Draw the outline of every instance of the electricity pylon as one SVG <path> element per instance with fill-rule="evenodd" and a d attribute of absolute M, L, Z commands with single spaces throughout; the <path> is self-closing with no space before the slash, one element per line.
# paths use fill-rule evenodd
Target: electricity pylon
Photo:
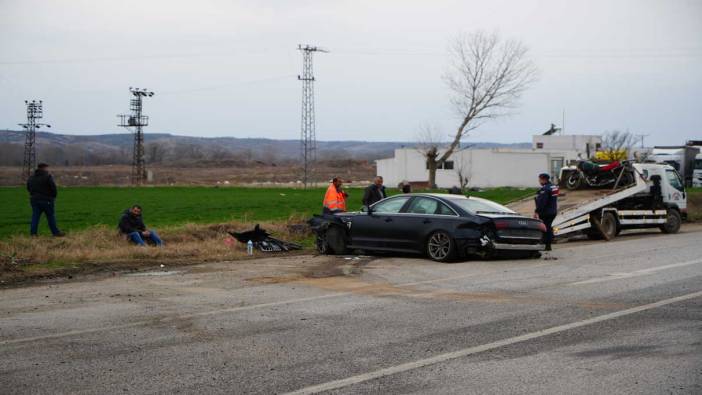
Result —
<path fill-rule="evenodd" d="M 146 177 L 145 159 L 144 152 L 144 144 L 143 127 L 148 126 L 149 117 L 142 114 L 142 97 L 152 97 L 155 93 L 142 89 L 129 87 L 130 91 L 134 97 L 130 102 L 130 114 L 119 114 L 120 122 L 118 126 L 128 128 L 133 128 L 134 136 L 131 181 L 133 185 L 142 185 Z"/>
<path fill-rule="evenodd" d="M 302 100 L 301 123 L 301 153 L 303 165 L 303 182 L 305 189 L 311 181 L 311 176 L 313 164 L 316 158 L 316 143 L 314 97 L 314 84 L 315 78 L 313 72 L 313 53 L 318 52 L 327 53 L 327 50 L 313 46 L 307 45 L 298 45 L 298 49 L 303 53 L 303 70 L 302 75 L 298 75 L 298 80 L 302 81 Z"/>

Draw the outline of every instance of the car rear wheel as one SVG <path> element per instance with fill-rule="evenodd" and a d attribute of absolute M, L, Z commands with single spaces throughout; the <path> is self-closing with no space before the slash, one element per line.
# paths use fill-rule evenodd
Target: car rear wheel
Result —
<path fill-rule="evenodd" d="M 661 231 L 665 233 L 672 234 L 676 233 L 680 230 L 682 220 L 680 214 L 677 210 L 673 209 L 669 209 L 667 212 L 666 223 L 660 226 Z"/>
<path fill-rule="evenodd" d="M 427 240 L 426 251 L 428 257 L 435 261 L 442 262 L 446 262 L 452 260 L 455 255 L 456 246 L 454 241 L 448 233 L 444 231 L 438 231 L 431 234 Z"/>

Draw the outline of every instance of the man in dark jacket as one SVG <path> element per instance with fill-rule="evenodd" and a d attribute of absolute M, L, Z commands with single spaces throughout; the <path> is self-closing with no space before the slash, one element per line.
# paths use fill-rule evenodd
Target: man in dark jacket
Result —
<path fill-rule="evenodd" d="M 52 176 L 48 171 L 48 165 L 44 163 L 40 163 L 32 176 L 27 179 L 27 189 L 30 195 L 30 202 L 32 209 L 32 216 L 30 230 L 31 236 L 37 236 L 39 223 L 42 213 L 46 215 L 49 227 L 52 233 L 56 237 L 60 237 L 65 235 L 58 228 L 56 224 L 55 213 L 55 200 L 57 196 L 57 188 Z"/>
<path fill-rule="evenodd" d="M 380 175 L 374 178 L 374 183 L 369 186 L 365 189 L 364 195 L 361 203 L 365 206 L 369 206 L 387 197 L 383 183 L 383 179 Z"/>
<path fill-rule="evenodd" d="M 157 246 L 161 246 L 163 243 L 156 232 L 153 230 L 146 228 L 142 218 L 142 208 L 138 205 L 133 205 L 132 207 L 124 212 L 121 218 L 118 226 L 121 233 L 125 234 L 130 241 L 140 246 L 146 246 L 145 240 L 151 241 Z"/>
<path fill-rule="evenodd" d="M 544 242 L 546 246 L 546 251 L 550 251 L 553 238 L 553 233 L 552 224 L 557 214 L 557 201 L 559 193 L 559 186 L 551 184 L 549 175 L 545 173 L 539 174 L 539 181 L 541 188 L 537 193 L 535 200 L 536 205 L 534 217 L 542 220 L 546 227 L 546 233 L 544 237 Z"/>

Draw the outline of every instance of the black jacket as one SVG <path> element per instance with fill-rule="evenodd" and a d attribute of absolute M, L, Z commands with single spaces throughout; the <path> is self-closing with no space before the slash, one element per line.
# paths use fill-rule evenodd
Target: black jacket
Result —
<path fill-rule="evenodd" d="M 536 205 L 535 212 L 540 216 L 555 216 L 557 213 L 557 201 L 559 193 L 559 187 L 550 183 L 547 183 L 538 191 L 535 200 Z"/>
<path fill-rule="evenodd" d="M 381 200 L 386 197 L 387 197 L 384 185 L 379 188 L 376 184 L 372 184 L 365 189 L 364 195 L 362 201 L 363 205 L 368 206 L 372 205 L 376 202 Z"/>
<path fill-rule="evenodd" d="M 32 200 L 54 200 L 57 196 L 57 188 L 52 176 L 46 171 L 37 169 L 32 176 L 29 177 L 27 181 L 27 189 Z"/>
<path fill-rule="evenodd" d="M 129 209 L 123 213 L 118 226 L 121 232 L 125 234 L 132 233 L 138 231 L 145 231 L 146 229 L 141 215 L 137 216 L 132 215 Z"/>

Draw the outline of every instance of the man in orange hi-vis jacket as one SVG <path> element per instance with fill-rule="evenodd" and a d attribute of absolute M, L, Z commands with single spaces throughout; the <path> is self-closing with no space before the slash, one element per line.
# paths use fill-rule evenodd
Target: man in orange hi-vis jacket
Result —
<path fill-rule="evenodd" d="M 346 199 L 349 195 L 341 189 L 343 184 L 342 179 L 335 177 L 330 184 L 326 192 L 323 203 L 323 214 L 331 214 L 346 211 Z"/>

